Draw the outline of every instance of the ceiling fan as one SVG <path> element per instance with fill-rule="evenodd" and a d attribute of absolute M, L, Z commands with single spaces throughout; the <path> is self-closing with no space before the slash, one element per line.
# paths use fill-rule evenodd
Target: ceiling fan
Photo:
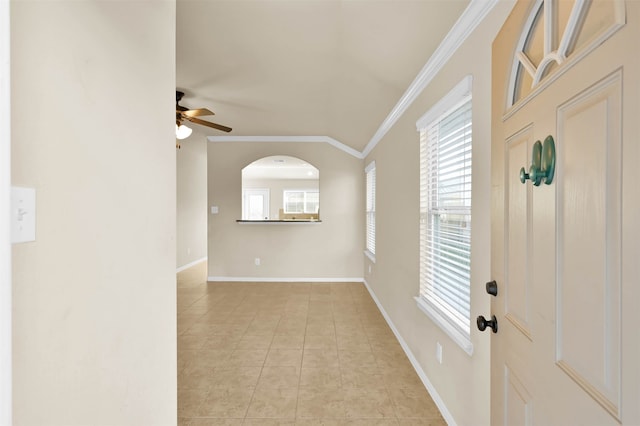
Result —
<path fill-rule="evenodd" d="M 180 105 L 179 104 L 184 95 L 184 93 L 180 91 L 176 91 L 176 124 L 177 128 L 176 135 L 178 139 L 183 139 L 189 136 L 192 131 L 181 123 L 185 120 L 201 125 L 209 127 L 226 132 L 230 132 L 232 128 L 215 123 L 203 120 L 199 118 L 201 116 L 214 115 L 214 113 L 206 108 L 190 109 Z M 186 132 L 181 134 L 180 132 L 181 128 L 185 128 Z"/>

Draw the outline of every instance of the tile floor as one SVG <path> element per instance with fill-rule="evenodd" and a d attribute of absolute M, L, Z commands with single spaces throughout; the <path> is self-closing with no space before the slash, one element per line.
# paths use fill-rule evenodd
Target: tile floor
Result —
<path fill-rule="evenodd" d="M 178 424 L 192 426 L 215 425 L 423 425 L 442 426 L 446 424 L 364 286 L 358 283 L 206 283 L 206 264 L 202 263 L 178 274 Z"/>

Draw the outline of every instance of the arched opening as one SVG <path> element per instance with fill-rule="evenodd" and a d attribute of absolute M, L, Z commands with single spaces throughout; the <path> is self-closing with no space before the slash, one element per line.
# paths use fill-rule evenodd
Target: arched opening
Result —
<path fill-rule="evenodd" d="M 320 201 L 319 178 L 319 170 L 305 160 L 290 156 L 278 155 L 265 157 L 257 160 L 246 166 L 242 171 L 242 220 L 259 221 L 319 221 Z"/>

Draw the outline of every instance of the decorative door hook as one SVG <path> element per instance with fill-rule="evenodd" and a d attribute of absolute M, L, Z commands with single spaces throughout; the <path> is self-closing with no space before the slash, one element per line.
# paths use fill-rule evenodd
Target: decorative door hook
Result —
<path fill-rule="evenodd" d="M 553 137 L 550 135 L 544 139 L 544 145 L 539 141 L 535 142 L 532 149 L 532 163 L 529 169 L 529 173 L 528 174 L 523 166 L 520 171 L 520 181 L 524 184 L 528 178 L 531 180 L 534 186 L 539 186 L 543 182 L 548 185 L 552 183 L 555 171 L 555 145 Z"/>

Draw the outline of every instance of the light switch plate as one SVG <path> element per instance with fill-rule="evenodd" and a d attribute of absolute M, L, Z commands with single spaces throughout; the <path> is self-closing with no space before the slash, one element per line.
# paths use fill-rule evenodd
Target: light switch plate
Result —
<path fill-rule="evenodd" d="M 34 188 L 12 187 L 11 190 L 11 239 L 12 243 L 18 243 L 35 241 L 36 231 L 36 193 Z"/>
<path fill-rule="evenodd" d="M 211 214 L 217 214 L 219 213 L 219 209 L 218 206 L 211 206 Z"/>

